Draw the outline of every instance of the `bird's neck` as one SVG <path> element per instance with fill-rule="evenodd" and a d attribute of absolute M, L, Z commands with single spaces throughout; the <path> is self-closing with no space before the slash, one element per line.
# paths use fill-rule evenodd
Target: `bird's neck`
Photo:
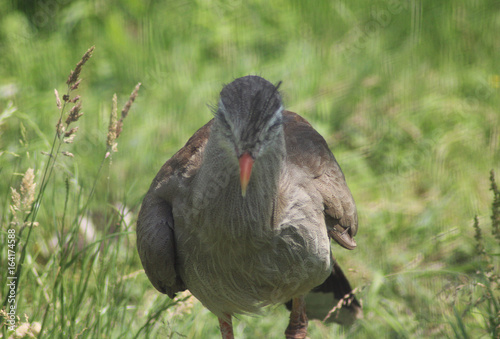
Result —
<path fill-rule="evenodd" d="M 285 155 L 284 139 L 279 141 L 274 147 L 258 157 L 255 161 L 245 197 L 242 196 L 239 173 L 239 165 L 237 157 L 222 146 L 224 144 L 216 137 L 210 138 L 205 149 L 203 163 L 197 175 L 196 182 L 196 188 L 193 192 L 193 208 L 199 212 L 199 224 L 204 226 L 199 230 L 202 237 L 221 239 L 221 234 L 230 239 L 236 240 L 251 237 L 256 238 L 263 237 L 272 230 L 272 218 L 275 201 L 277 195 L 279 178 L 282 168 Z"/>

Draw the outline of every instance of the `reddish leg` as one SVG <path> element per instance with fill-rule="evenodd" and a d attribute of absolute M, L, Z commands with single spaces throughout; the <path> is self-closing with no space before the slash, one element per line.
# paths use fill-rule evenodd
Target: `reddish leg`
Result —
<path fill-rule="evenodd" d="M 285 332 L 286 339 L 302 339 L 306 338 L 307 332 L 308 320 L 306 315 L 305 302 L 304 297 L 302 296 L 297 298 L 293 298 L 292 303 L 292 309 L 290 315 L 290 319 L 289 324 Z"/>
<path fill-rule="evenodd" d="M 227 320 L 224 319 L 219 317 L 220 330 L 222 335 L 222 339 L 234 339 L 234 337 L 232 325 L 231 315 L 227 314 L 226 313 Z"/>

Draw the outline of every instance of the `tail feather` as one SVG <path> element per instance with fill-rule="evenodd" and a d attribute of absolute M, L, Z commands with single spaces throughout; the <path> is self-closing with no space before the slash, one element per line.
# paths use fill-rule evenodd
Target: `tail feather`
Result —
<path fill-rule="evenodd" d="M 348 281 L 337 262 L 334 260 L 334 266 L 331 274 L 323 283 L 312 290 L 305 296 L 306 313 L 309 319 L 317 319 L 329 322 L 335 322 L 344 325 L 351 325 L 357 319 L 363 318 L 361 305 L 356 298 Z M 290 311 L 291 308 L 291 300 L 285 304 Z"/>

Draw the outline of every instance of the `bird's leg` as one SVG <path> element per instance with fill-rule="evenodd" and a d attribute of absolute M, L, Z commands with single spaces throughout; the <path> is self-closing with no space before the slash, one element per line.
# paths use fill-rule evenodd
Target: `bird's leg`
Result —
<path fill-rule="evenodd" d="M 300 297 L 292 299 L 292 309 L 290 315 L 290 319 L 289 324 L 285 332 L 286 339 L 302 339 L 306 338 L 307 332 L 308 320 L 306 315 L 305 302 L 304 297 L 300 295 Z"/>
<path fill-rule="evenodd" d="M 231 316 L 230 314 L 225 314 L 224 318 L 219 317 L 220 330 L 222 335 L 222 339 L 234 339 Z"/>
<path fill-rule="evenodd" d="M 292 299 L 292 309 L 290 315 L 290 319 L 289 324 L 285 332 L 286 339 L 302 339 L 306 338 L 307 332 L 308 321 L 306 313 L 304 296 L 300 296 L 300 297 Z"/>

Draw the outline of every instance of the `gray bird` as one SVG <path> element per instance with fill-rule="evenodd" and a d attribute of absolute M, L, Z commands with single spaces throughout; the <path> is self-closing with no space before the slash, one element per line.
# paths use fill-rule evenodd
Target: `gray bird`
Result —
<path fill-rule="evenodd" d="M 255 314 L 265 305 L 285 303 L 291 308 L 290 322 L 285 332 L 286 338 L 306 338 L 308 317 L 325 318 L 343 324 L 350 324 L 363 313 L 349 283 L 332 255 L 330 243 L 331 238 L 346 249 L 354 249 L 356 244 L 353 238 L 358 228 L 356 206 L 341 169 L 322 136 L 303 118 L 295 113 L 284 110 L 278 87 L 258 76 L 244 76 L 223 87 L 213 119 L 199 129 L 177 153 L 162 166 L 143 201 L 137 224 L 137 245 L 142 264 L 149 279 L 157 290 L 173 298 L 177 292 L 187 289 L 218 317 L 223 338 L 233 338 L 231 316 L 239 314 Z"/>

